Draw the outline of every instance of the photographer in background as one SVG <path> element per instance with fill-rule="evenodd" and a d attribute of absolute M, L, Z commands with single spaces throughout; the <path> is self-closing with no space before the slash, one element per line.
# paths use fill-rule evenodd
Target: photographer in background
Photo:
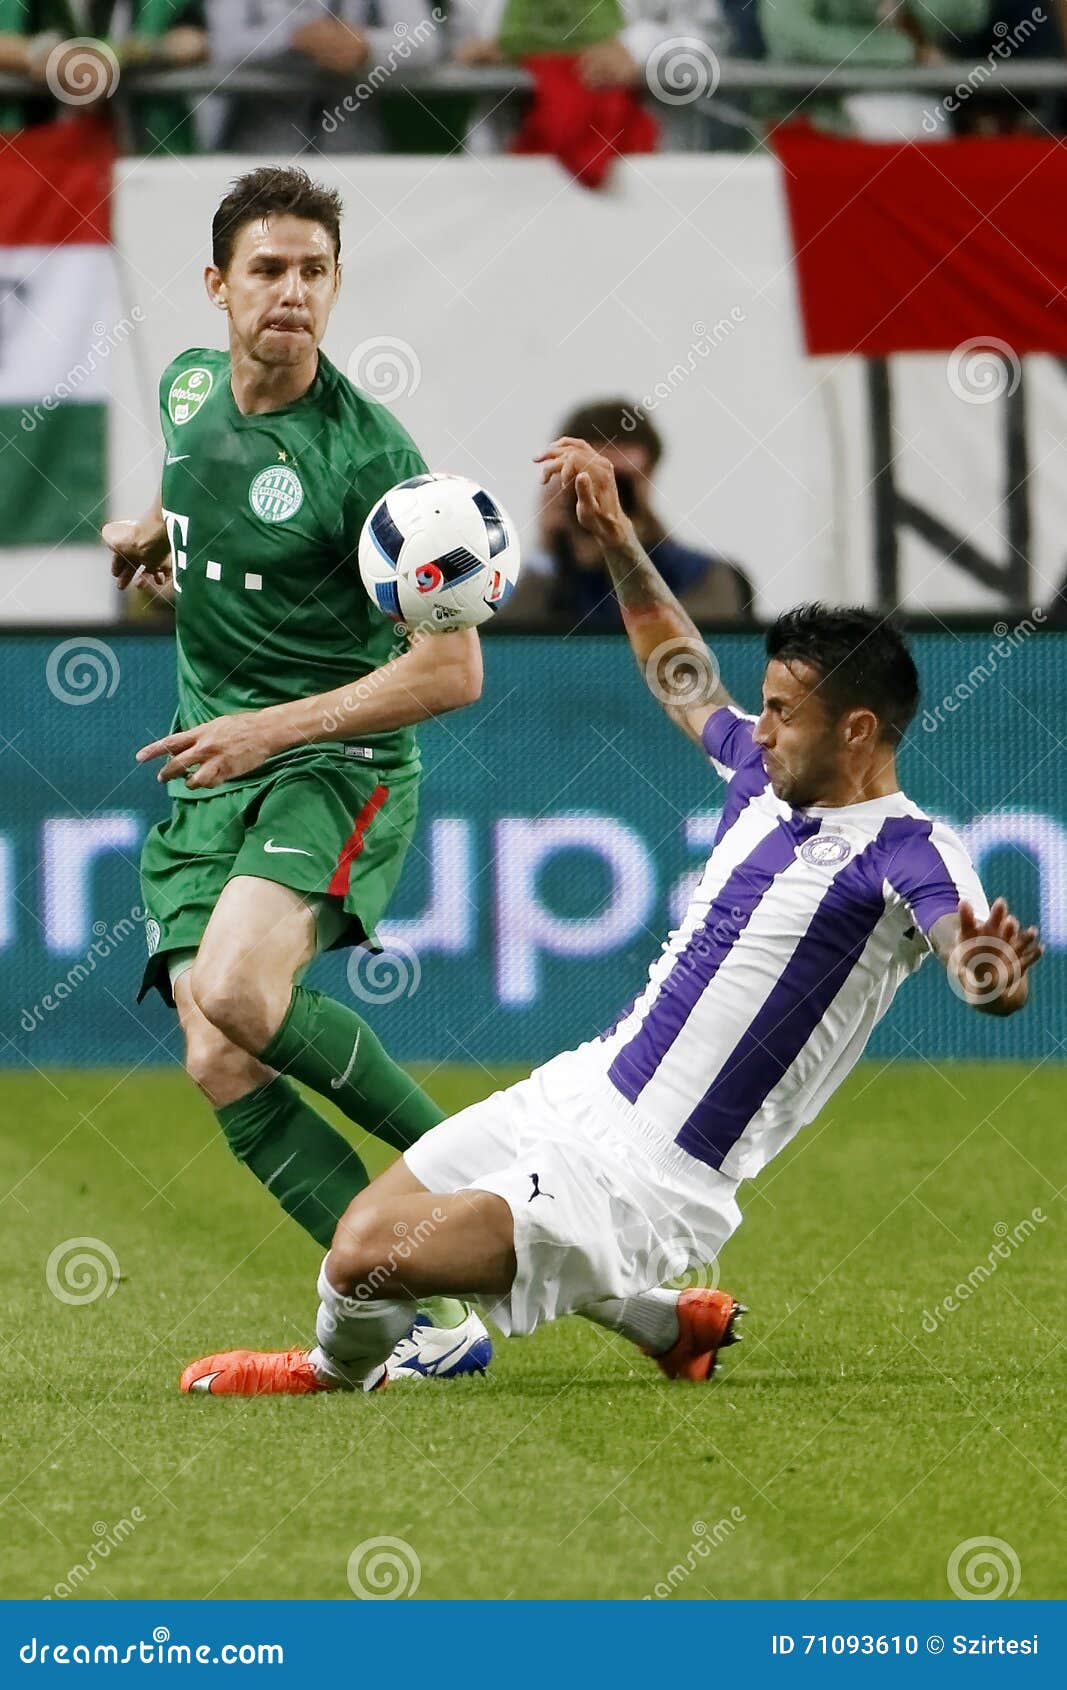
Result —
<path fill-rule="evenodd" d="M 654 509 L 652 479 L 663 455 L 663 441 L 651 421 L 622 399 L 583 404 L 566 419 L 559 433 L 592 441 L 612 465 L 624 510 L 633 522 L 636 533 L 669 586 L 697 623 L 753 617 L 753 589 L 745 573 L 735 563 L 676 541 Z M 600 551 L 577 522 L 574 495 L 551 483 L 546 489 L 540 517 L 539 549 L 527 557 L 515 592 L 498 621 L 566 632 L 577 630 L 615 631 L 622 627 L 617 602 Z"/>

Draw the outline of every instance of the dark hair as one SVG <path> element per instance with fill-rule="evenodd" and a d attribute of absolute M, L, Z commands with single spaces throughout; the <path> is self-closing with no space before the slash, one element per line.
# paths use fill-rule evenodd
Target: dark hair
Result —
<path fill-rule="evenodd" d="M 263 166 L 236 179 L 217 209 L 212 222 L 212 255 L 215 266 L 223 272 L 229 267 L 239 233 L 250 222 L 264 220 L 272 214 L 285 213 L 320 224 L 331 238 L 336 262 L 340 252 L 340 224 L 344 206 L 339 193 L 314 182 L 305 170 L 295 166 Z"/>
<path fill-rule="evenodd" d="M 663 443 L 660 434 L 638 407 L 621 398 L 591 402 L 575 408 L 564 421 L 560 431 L 564 435 L 573 436 L 586 440 L 596 448 L 611 443 L 633 442 L 644 447 L 649 455 L 649 469 L 654 469 L 662 457 Z"/>
<path fill-rule="evenodd" d="M 859 707 L 872 710 L 880 721 L 882 738 L 894 745 L 899 744 L 918 706 L 920 689 L 917 669 L 902 635 L 890 619 L 857 607 L 828 607 L 818 602 L 802 605 L 782 614 L 766 633 L 767 658 L 787 662 L 798 660 L 811 664 L 820 674 L 819 691 L 835 715 Z"/>

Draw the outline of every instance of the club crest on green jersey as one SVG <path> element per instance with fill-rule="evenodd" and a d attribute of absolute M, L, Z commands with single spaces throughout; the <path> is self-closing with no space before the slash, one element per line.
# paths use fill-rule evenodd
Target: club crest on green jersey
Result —
<path fill-rule="evenodd" d="M 213 384 L 213 373 L 206 368 L 196 367 L 179 373 L 175 378 L 168 393 L 168 409 L 171 420 L 178 427 L 193 417 L 210 394 Z"/>
<path fill-rule="evenodd" d="M 300 479 L 294 470 L 282 464 L 277 464 L 263 470 L 254 477 L 249 490 L 249 500 L 252 510 L 268 523 L 284 523 L 297 513 L 303 502 L 304 492 Z"/>

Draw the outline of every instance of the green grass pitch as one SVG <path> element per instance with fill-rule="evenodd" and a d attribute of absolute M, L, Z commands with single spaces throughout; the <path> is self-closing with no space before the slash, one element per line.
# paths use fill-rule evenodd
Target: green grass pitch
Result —
<path fill-rule="evenodd" d="M 744 1195 L 745 1225 L 724 1253 L 720 1279 L 750 1306 L 745 1335 L 710 1386 L 672 1386 L 622 1341 L 572 1318 L 527 1340 L 501 1344 L 487 1380 L 397 1388 L 379 1397 L 222 1401 L 180 1399 L 178 1369 L 198 1353 L 239 1344 L 277 1348 L 308 1339 L 318 1252 L 224 1150 L 210 1113 L 178 1071 L 7 1074 L 2 1080 L 3 1297 L 2 1596 L 352 1598 L 345 1571 L 354 1548 L 382 1535 L 401 1539 L 419 1561 L 421 1597 L 947 1597 L 949 1556 L 964 1541 L 995 1536 L 1018 1558 L 1020 1598 L 1062 1593 L 1064 1429 L 1063 1069 L 916 1065 L 860 1068 L 824 1115 Z M 77 1236 L 103 1241 L 120 1264 L 112 1292 L 84 1305 L 59 1302 L 45 1283 L 53 1247 Z M 484 1071 L 435 1070 L 429 1086 L 450 1109 L 493 1089 Z"/>

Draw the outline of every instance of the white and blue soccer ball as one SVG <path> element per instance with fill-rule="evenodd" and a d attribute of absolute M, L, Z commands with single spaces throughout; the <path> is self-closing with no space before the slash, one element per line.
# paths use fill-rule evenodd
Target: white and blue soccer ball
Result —
<path fill-rule="evenodd" d="M 397 485 L 375 504 L 362 530 L 358 551 L 359 570 L 369 595 L 386 615 L 417 630 L 438 632 L 476 627 L 501 610 L 514 588 L 520 567 L 519 543 L 514 525 L 502 506 L 479 484 L 460 476 L 440 473 L 419 475 Z"/>

